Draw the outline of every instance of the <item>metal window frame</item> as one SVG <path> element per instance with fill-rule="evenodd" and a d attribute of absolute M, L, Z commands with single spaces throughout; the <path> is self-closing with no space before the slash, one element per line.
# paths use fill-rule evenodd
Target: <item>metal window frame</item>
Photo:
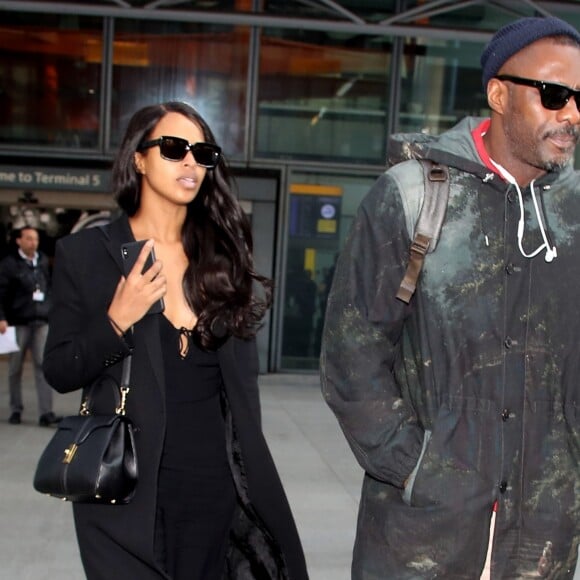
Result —
<path fill-rule="evenodd" d="M 142 8 L 132 7 L 125 0 L 114 0 L 116 6 L 92 5 L 58 2 L 47 3 L 31 0 L 0 0 L 0 11 L 53 13 L 120 18 L 206 23 L 323 31 L 334 31 L 377 36 L 420 36 L 424 38 L 439 39 L 448 38 L 451 31 L 455 40 L 486 41 L 494 31 L 484 31 L 450 28 L 436 28 L 407 24 L 408 21 L 453 11 L 472 5 L 480 4 L 482 0 L 465 0 L 461 2 L 451 2 L 447 0 L 430 0 L 419 6 L 403 10 L 389 18 L 377 23 L 366 22 L 333 0 L 308 0 L 312 4 L 331 9 L 341 20 L 271 16 L 255 11 L 250 14 L 190 10 L 158 9 L 167 6 L 181 4 L 181 0 L 154 1 Z M 528 0 L 517 0 L 522 8 L 531 8 L 540 14 L 547 15 L 560 10 L 580 13 L 580 7 L 577 3 Z M 514 0 L 508 3 L 504 0 L 486 0 L 497 8 L 512 13 L 518 13 Z M 307 0 L 299 0 L 305 4 Z"/>

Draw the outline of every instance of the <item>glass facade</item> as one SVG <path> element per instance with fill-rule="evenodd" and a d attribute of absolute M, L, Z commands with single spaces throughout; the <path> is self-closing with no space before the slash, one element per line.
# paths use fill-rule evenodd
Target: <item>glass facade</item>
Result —
<path fill-rule="evenodd" d="M 392 41 L 388 38 L 376 39 L 372 37 L 355 38 L 345 34 L 325 34 L 303 31 L 278 31 L 268 29 L 262 32 L 260 56 L 260 74 L 258 89 L 257 135 L 255 153 L 259 157 L 297 158 L 321 161 L 345 160 L 350 163 L 377 164 L 385 157 L 385 135 L 387 128 L 388 93 Z"/>
<path fill-rule="evenodd" d="M 397 124 L 397 131 L 406 132 L 419 132 L 437 134 L 452 127 L 461 118 L 467 115 L 487 116 L 489 112 L 481 81 L 481 70 L 479 64 L 479 57 L 483 48 L 483 43 L 465 42 L 450 40 L 430 40 L 418 38 L 406 38 L 405 42 L 400 77 L 400 106 Z"/>
<path fill-rule="evenodd" d="M 10 229 L 34 219 L 49 254 L 55 238 L 70 231 L 108 220 L 113 207 L 106 177 L 129 116 L 142 105 L 167 100 L 187 100 L 208 120 L 238 179 L 240 198 L 252 216 L 259 268 L 275 279 L 276 301 L 261 339 L 267 370 L 316 370 L 326 299 L 336 259 L 360 201 L 385 167 L 387 136 L 394 132 L 441 133 L 466 115 L 486 116 L 488 109 L 480 78 L 479 57 L 485 41 L 497 28 L 517 16 L 534 14 L 531 2 L 518 2 L 518 15 L 489 3 L 458 3 L 454 6 L 412 0 L 195 0 L 180 3 L 170 0 L 72 1 L 57 15 L 48 0 L 23 1 L 6 9 L 0 0 L 0 253 L 5 251 Z M 570 2 L 558 2 L 559 15 L 580 29 L 580 9 Z"/>
<path fill-rule="evenodd" d="M 281 367 L 287 369 L 317 369 L 326 302 L 338 253 L 346 237 L 360 201 L 373 184 L 374 177 L 349 173 L 335 173 L 308 171 L 292 171 L 287 202 L 287 216 L 286 282 L 284 289 L 283 330 L 281 357 Z"/>
<path fill-rule="evenodd" d="M 3 12 L 0 21 L 0 144 L 35 145 L 54 147 L 95 148 L 98 142 L 100 116 L 103 37 L 103 21 L 99 18 L 70 16 L 66 17 L 46 14 L 16 14 Z"/>
<path fill-rule="evenodd" d="M 227 154 L 231 157 L 241 157 L 243 153 L 246 122 L 248 60 L 250 28 L 207 24 L 140 21 L 122 19 L 115 21 L 113 48 L 112 118 L 111 146 L 117 146 L 128 119 L 135 110 L 148 104 L 170 100 L 181 100 L 191 102 L 208 122 L 219 142 L 227 145 Z"/>

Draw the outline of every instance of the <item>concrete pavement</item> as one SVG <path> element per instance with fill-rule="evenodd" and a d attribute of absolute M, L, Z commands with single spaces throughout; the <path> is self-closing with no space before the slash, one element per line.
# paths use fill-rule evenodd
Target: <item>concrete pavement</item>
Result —
<path fill-rule="evenodd" d="M 285 487 L 303 543 L 312 580 L 348 580 L 362 472 L 356 463 L 334 417 L 322 399 L 316 374 L 269 374 L 260 377 L 264 431 Z M 0 518 L 2 529 L 0 536 L 0 578 L 4 580 L 82 580 L 84 576 L 77 552 L 70 504 L 38 494 L 32 487 L 32 478 L 37 459 L 54 430 L 37 426 L 36 398 L 30 362 L 26 363 L 24 378 L 25 407 L 22 425 L 10 425 L 6 422 L 9 415 L 6 356 L 0 356 Z M 78 412 L 79 392 L 65 395 L 55 394 L 55 413 L 70 414 Z"/>

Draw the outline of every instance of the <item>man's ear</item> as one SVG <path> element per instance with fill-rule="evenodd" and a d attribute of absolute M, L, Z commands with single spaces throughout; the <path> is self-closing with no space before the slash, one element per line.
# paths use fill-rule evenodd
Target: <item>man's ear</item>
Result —
<path fill-rule="evenodd" d="M 504 114 L 507 105 L 507 101 L 509 97 L 507 85 L 495 77 L 489 80 L 487 87 L 487 98 L 490 109 L 499 114 Z"/>

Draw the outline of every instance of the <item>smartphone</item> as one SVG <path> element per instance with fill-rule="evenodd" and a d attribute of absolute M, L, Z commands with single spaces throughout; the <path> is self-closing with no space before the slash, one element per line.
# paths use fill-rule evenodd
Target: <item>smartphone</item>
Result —
<path fill-rule="evenodd" d="M 134 242 L 128 242 L 121 245 L 121 253 L 123 261 L 123 269 L 125 277 L 129 275 L 146 241 L 146 239 Z M 163 298 L 161 298 L 153 304 L 152 304 L 147 314 L 154 314 L 164 312 L 164 302 Z M 156 259 L 154 249 L 153 247 L 147 258 L 142 272 L 144 272 L 150 268 Z"/>

